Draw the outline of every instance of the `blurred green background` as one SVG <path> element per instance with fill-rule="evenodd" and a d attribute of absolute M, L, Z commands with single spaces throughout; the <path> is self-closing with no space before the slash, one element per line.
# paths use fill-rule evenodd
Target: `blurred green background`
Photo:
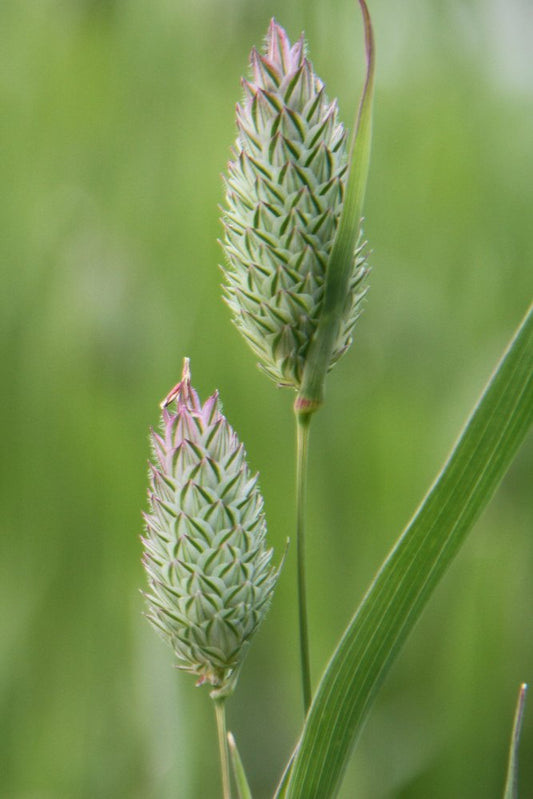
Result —
<path fill-rule="evenodd" d="M 219 289 L 221 178 L 234 136 L 234 108 L 251 45 L 260 44 L 273 14 L 294 38 L 305 29 L 314 63 L 350 126 L 364 73 L 360 22 L 354 0 L 0 0 L 0 264 L 1 483 L 0 546 L 0 794 L 3 799 L 207 799 L 220 796 L 215 731 L 208 693 L 174 670 L 172 656 L 142 618 L 141 509 L 145 507 L 147 430 L 158 419 L 158 402 L 179 377 L 182 356 L 190 355 L 194 382 L 203 398 L 219 387 L 228 418 L 245 441 L 252 467 L 260 470 L 271 541 L 280 557 L 294 523 L 292 395 L 272 387 L 231 325 Z M 366 232 L 373 252 L 371 288 L 354 347 L 329 378 L 327 405 L 313 423 L 309 498 L 311 631 L 315 680 L 372 576 L 423 495 L 531 297 L 533 253 L 533 63 L 530 50 L 533 10 L 530 0 L 372 0 L 378 57 L 374 147 L 366 209 Z M 533 579 L 532 444 L 529 440 L 431 603 L 380 694 L 343 786 L 342 799 L 439 799 L 500 797 L 518 683 L 533 680 Z M 271 612 L 248 657 L 229 716 L 258 799 L 270 796 L 300 725 L 293 546 Z M 522 741 L 522 797 L 533 796 L 533 705 L 531 698 Z"/>

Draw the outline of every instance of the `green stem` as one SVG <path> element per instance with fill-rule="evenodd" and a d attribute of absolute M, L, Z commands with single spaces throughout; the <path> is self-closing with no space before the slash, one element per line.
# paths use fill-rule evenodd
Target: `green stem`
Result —
<path fill-rule="evenodd" d="M 221 772 L 223 795 L 223 799 L 231 799 L 231 792 L 230 777 L 229 762 L 227 738 L 225 702 L 225 698 L 218 698 L 214 700 L 216 718 L 221 768 Z"/>
<path fill-rule="evenodd" d="M 305 497 L 306 493 L 309 431 L 311 414 L 296 413 L 297 429 L 297 443 L 296 466 L 297 547 L 298 598 L 299 608 L 300 650 L 304 709 L 307 714 L 311 701 L 311 684 L 309 646 L 306 593 L 305 553 Z"/>

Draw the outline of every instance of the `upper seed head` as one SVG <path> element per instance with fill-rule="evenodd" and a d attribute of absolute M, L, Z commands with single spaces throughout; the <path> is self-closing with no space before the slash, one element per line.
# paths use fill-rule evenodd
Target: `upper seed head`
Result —
<path fill-rule="evenodd" d="M 303 37 L 292 46 L 286 32 L 272 19 L 262 55 L 254 49 L 251 54 L 251 80 L 243 80 L 244 99 L 237 107 L 237 135 L 226 179 L 226 207 L 224 213 L 225 295 L 236 325 L 260 360 L 260 364 L 277 383 L 299 388 L 310 341 L 316 329 L 321 310 L 328 262 L 342 209 L 348 159 L 345 130 L 338 120 L 336 101 L 330 102 L 307 57 Z M 352 277 L 330 365 L 334 364 L 349 345 L 363 292 L 359 286 L 367 270 L 360 246 L 354 256 Z"/>

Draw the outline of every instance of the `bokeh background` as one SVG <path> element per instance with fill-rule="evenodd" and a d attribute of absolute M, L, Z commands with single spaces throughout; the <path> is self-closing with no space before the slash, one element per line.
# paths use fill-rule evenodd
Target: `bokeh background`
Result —
<path fill-rule="evenodd" d="M 194 382 L 203 397 L 219 387 L 229 421 L 237 428 L 261 477 L 272 543 L 280 556 L 293 527 L 293 396 L 270 385 L 230 323 L 219 288 L 221 178 L 234 134 L 233 112 L 250 47 L 261 42 L 273 14 L 294 38 L 305 29 L 314 63 L 350 127 L 363 76 L 362 31 L 354 0 L 0 0 L 0 52 L 0 381 L 0 796 L 4 799 L 207 799 L 220 796 L 215 730 L 208 694 L 174 669 L 172 657 L 142 617 L 141 510 L 145 505 L 148 428 L 158 420 L 158 402 L 179 377 L 182 356 L 190 355 Z M 329 377 L 327 403 L 313 425 L 309 492 L 311 633 L 315 680 L 371 578 L 433 478 L 531 297 L 533 253 L 533 7 L 528 0 L 371 0 L 378 54 L 374 148 L 366 208 L 366 231 L 372 250 L 371 288 L 353 349 Z M 532 503 L 533 445 L 529 439 L 432 601 L 389 677 L 353 758 L 341 794 L 344 799 L 472 799 L 500 796 L 518 683 L 533 680 L 533 518 Z M 293 546 L 269 617 L 253 645 L 228 714 L 258 799 L 269 797 L 301 725 Z M 521 747 L 523 797 L 533 796 L 533 706 L 530 700 Z"/>

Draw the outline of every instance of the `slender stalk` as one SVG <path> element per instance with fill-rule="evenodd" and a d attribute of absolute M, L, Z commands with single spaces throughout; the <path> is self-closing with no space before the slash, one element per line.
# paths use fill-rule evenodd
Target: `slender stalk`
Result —
<path fill-rule="evenodd" d="M 219 698 L 214 700 L 218 737 L 223 795 L 223 799 L 231 799 L 231 789 L 227 737 L 226 720 L 225 698 Z"/>
<path fill-rule="evenodd" d="M 311 414 L 304 414 L 296 412 L 297 428 L 296 479 L 296 495 L 297 521 L 296 525 L 299 620 L 301 667 L 304 710 L 307 714 L 311 701 L 311 683 L 308 628 L 306 590 L 305 541 L 305 500 L 307 479 L 308 445 Z"/>

